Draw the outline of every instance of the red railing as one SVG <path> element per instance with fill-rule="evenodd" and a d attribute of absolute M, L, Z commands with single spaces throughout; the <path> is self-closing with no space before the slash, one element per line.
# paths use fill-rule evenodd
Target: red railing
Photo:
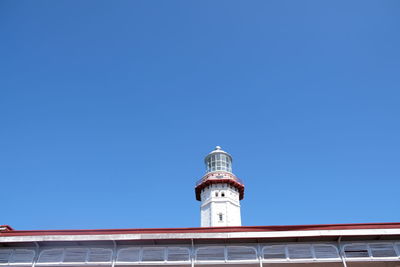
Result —
<path fill-rule="evenodd" d="M 212 172 L 208 173 L 199 180 L 196 182 L 196 186 L 197 186 L 207 180 L 211 180 L 226 179 L 231 179 L 243 185 L 243 184 L 242 180 L 238 178 L 234 175 L 231 173 L 220 171 L 214 171 L 216 172 Z"/>

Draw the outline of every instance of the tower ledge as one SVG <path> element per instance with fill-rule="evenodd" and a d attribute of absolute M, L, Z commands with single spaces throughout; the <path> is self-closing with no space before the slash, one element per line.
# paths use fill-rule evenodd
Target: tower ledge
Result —
<path fill-rule="evenodd" d="M 201 191 L 208 186 L 214 184 L 228 184 L 238 189 L 239 193 L 239 200 L 242 200 L 244 197 L 244 185 L 242 181 L 233 174 L 228 172 L 220 171 L 215 171 L 217 172 L 212 172 L 208 173 L 199 180 L 196 184 L 195 190 L 196 196 L 196 200 L 201 201 Z"/>

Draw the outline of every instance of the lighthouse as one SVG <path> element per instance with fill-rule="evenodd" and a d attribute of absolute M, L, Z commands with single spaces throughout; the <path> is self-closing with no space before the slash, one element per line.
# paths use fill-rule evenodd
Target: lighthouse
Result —
<path fill-rule="evenodd" d="M 204 160 L 206 168 L 206 173 L 197 183 L 195 189 L 196 199 L 201 202 L 200 213 L 201 211 L 201 227 L 241 226 L 240 201 L 244 196 L 244 183 L 232 173 L 232 156 L 228 153 L 222 150 L 220 146 L 218 146 L 206 156 Z"/>

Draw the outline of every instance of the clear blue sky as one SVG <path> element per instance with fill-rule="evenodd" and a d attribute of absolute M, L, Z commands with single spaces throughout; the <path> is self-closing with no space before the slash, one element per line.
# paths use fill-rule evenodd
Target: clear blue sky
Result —
<path fill-rule="evenodd" d="M 234 156 L 234 172 L 246 182 L 245 198 L 242 202 L 242 220 L 244 225 L 272 225 L 400 221 L 399 205 L 400 199 L 400 1 L 391 1 L 213 1 L 0 1 L 0 224 L 8 224 L 18 229 L 135 228 L 144 227 L 199 227 L 199 202 L 195 201 L 194 184 L 204 174 L 203 157 L 218 144 Z"/>

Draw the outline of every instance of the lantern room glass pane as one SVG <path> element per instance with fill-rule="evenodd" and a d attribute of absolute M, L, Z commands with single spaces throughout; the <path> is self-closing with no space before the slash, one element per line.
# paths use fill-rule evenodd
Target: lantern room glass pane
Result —
<path fill-rule="evenodd" d="M 223 171 L 232 172 L 232 165 L 230 156 L 226 155 L 222 153 L 217 153 L 212 155 L 211 155 L 207 158 L 206 163 L 206 168 L 207 172 L 219 171 Z"/>

